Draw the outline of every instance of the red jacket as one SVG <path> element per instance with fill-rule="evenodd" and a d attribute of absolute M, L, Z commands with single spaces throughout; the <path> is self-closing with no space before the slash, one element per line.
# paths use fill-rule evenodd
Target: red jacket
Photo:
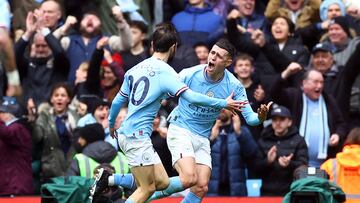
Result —
<path fill-rule="evenodd" d="M 28 129 L 22 124 L 18 121 L 16 121 L 7 126 L 2 122 L 0 122 L 0 166 L 1 170 L 0 175 L 0 195 L 27 195 L 33 193 L 33 184 L 31 162 L 31 135 Z"/>

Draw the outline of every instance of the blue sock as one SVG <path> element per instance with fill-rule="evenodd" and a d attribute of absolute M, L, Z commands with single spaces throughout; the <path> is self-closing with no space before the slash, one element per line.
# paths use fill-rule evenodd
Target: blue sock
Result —
<path fill-rule="evenodd" d="M 177 177 L 173 177 L 169 178 L 169 184 L 167 188 L 161 191 L 155 191 L 151 197 L 146 201 L 149 202 L 152 200 L 158 199 L 169 196 L 174 193 L 182 191 L 185 189 L 182 185 L 181 181 L 180 180 L 179 176 L 175 176 Z"/>
<path fill-rule="evenodd" d="M 135 184 L 134 178 L 132 174 L 130 173 L 128 174 L 113 174 L 114 178 L 114 185 L 121 186 L 128 189 L 133 189 L 133 188 Z"/>
<path fill-rule="evenodd" d="M 124 202 L 127 203 L 134 203 L 134 201 L 129 198 Z"/>
<path fill-rule="evenodd" d="M 184 198 L 181 202 L 182 203 L 200 203 L 202 199 L 203 198 L 199 197 L 190 191 Z"/>

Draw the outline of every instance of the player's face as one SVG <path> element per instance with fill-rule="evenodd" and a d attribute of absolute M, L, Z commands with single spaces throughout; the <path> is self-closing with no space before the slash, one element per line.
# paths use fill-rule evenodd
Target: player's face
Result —
<path fill-rule="evenodd" d="M 280 136 L 285 135 L 287 133 L 288 129 L 291 125 L 292 123 L 291 119 L 284 117 L 283 117 L 276 116 L 272 118 L 272 127 L 274 131 L 275 135 Z"/>
<path fill-rule="evenodd" d="M 214 45 L 211 50 L 208 57 L 208 65 L 206 69 L 207 73 L 211 75 L 216 75 L 224 72 L 225 68 L 231 64 L 232 60 L 229 55 L 227 51 L 224 49 L 223 49 L 216 45 Z"/>
<path fill-rule="evenodd" d="M 58 114 L 65 112 L 70 101 L 70 98 L 68 94 L 67 93 L 66 89 L 62 87 L 55 89 L 51 97 L 51 103 L 54 108 L 55 112 Z"/>
<path fill-rule="evenodd" d="M 253 68 L 251 62 L 248 60 L 239 60 L 241 59 L 237 60 L 234 67 L 234 71 L 238 78 L 245 79 L 246 79 L 250 78 L 253 71 Z"/>
<path fill-rule="evenodd" d="M 312 71 L 311 72 L 307 78 L 305 79 L 304 79 L 302 87 L 303 89 L 304 94 L 308 97 L 313 100 L 318 100 L 322 93 L 324 84 L 324 80 L 322 74 L 318 72 Z"/>

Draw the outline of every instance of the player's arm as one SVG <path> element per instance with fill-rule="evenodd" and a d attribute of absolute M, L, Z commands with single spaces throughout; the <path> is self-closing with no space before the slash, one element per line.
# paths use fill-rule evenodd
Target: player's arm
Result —
<path fill-rule="evenodd" d="M 268 106 L 262 104 L 260 108 L 258 109 L 258 113 L 255 113 L 252 109 L 249 103 L 247 102 L 241 110 L 241 113 L 245 119 L 248 125 L 253 126 L 259 125 L 260 124 L 266 119 L 267 113 L 269 108 L 267 107 L 271 105 L 270 103 Z M 240 84 L 238 84 L 235 89 L 235 99 L 241 101 L 248 101 L 245 88 Z"/>

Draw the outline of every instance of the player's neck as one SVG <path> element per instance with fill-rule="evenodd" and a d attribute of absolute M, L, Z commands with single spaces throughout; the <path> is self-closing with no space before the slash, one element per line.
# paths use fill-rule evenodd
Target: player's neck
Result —
<path fill-rule="evenodd" d="M 159 52 L 154 52 L 153 55 L 154 58 L 161 60 L 165 62 L 167 62 L 169 58 L 169 53 L 167 52 L 163 53 Z"/>
<path fill-rule="evenodd" d="M 217 82 L 221 80 L 224 76 L 224 72 L 215 73 L 211 73 L 207 71 L 205 72 L 207 77 L 207 78 L 214 82 Z"/>

